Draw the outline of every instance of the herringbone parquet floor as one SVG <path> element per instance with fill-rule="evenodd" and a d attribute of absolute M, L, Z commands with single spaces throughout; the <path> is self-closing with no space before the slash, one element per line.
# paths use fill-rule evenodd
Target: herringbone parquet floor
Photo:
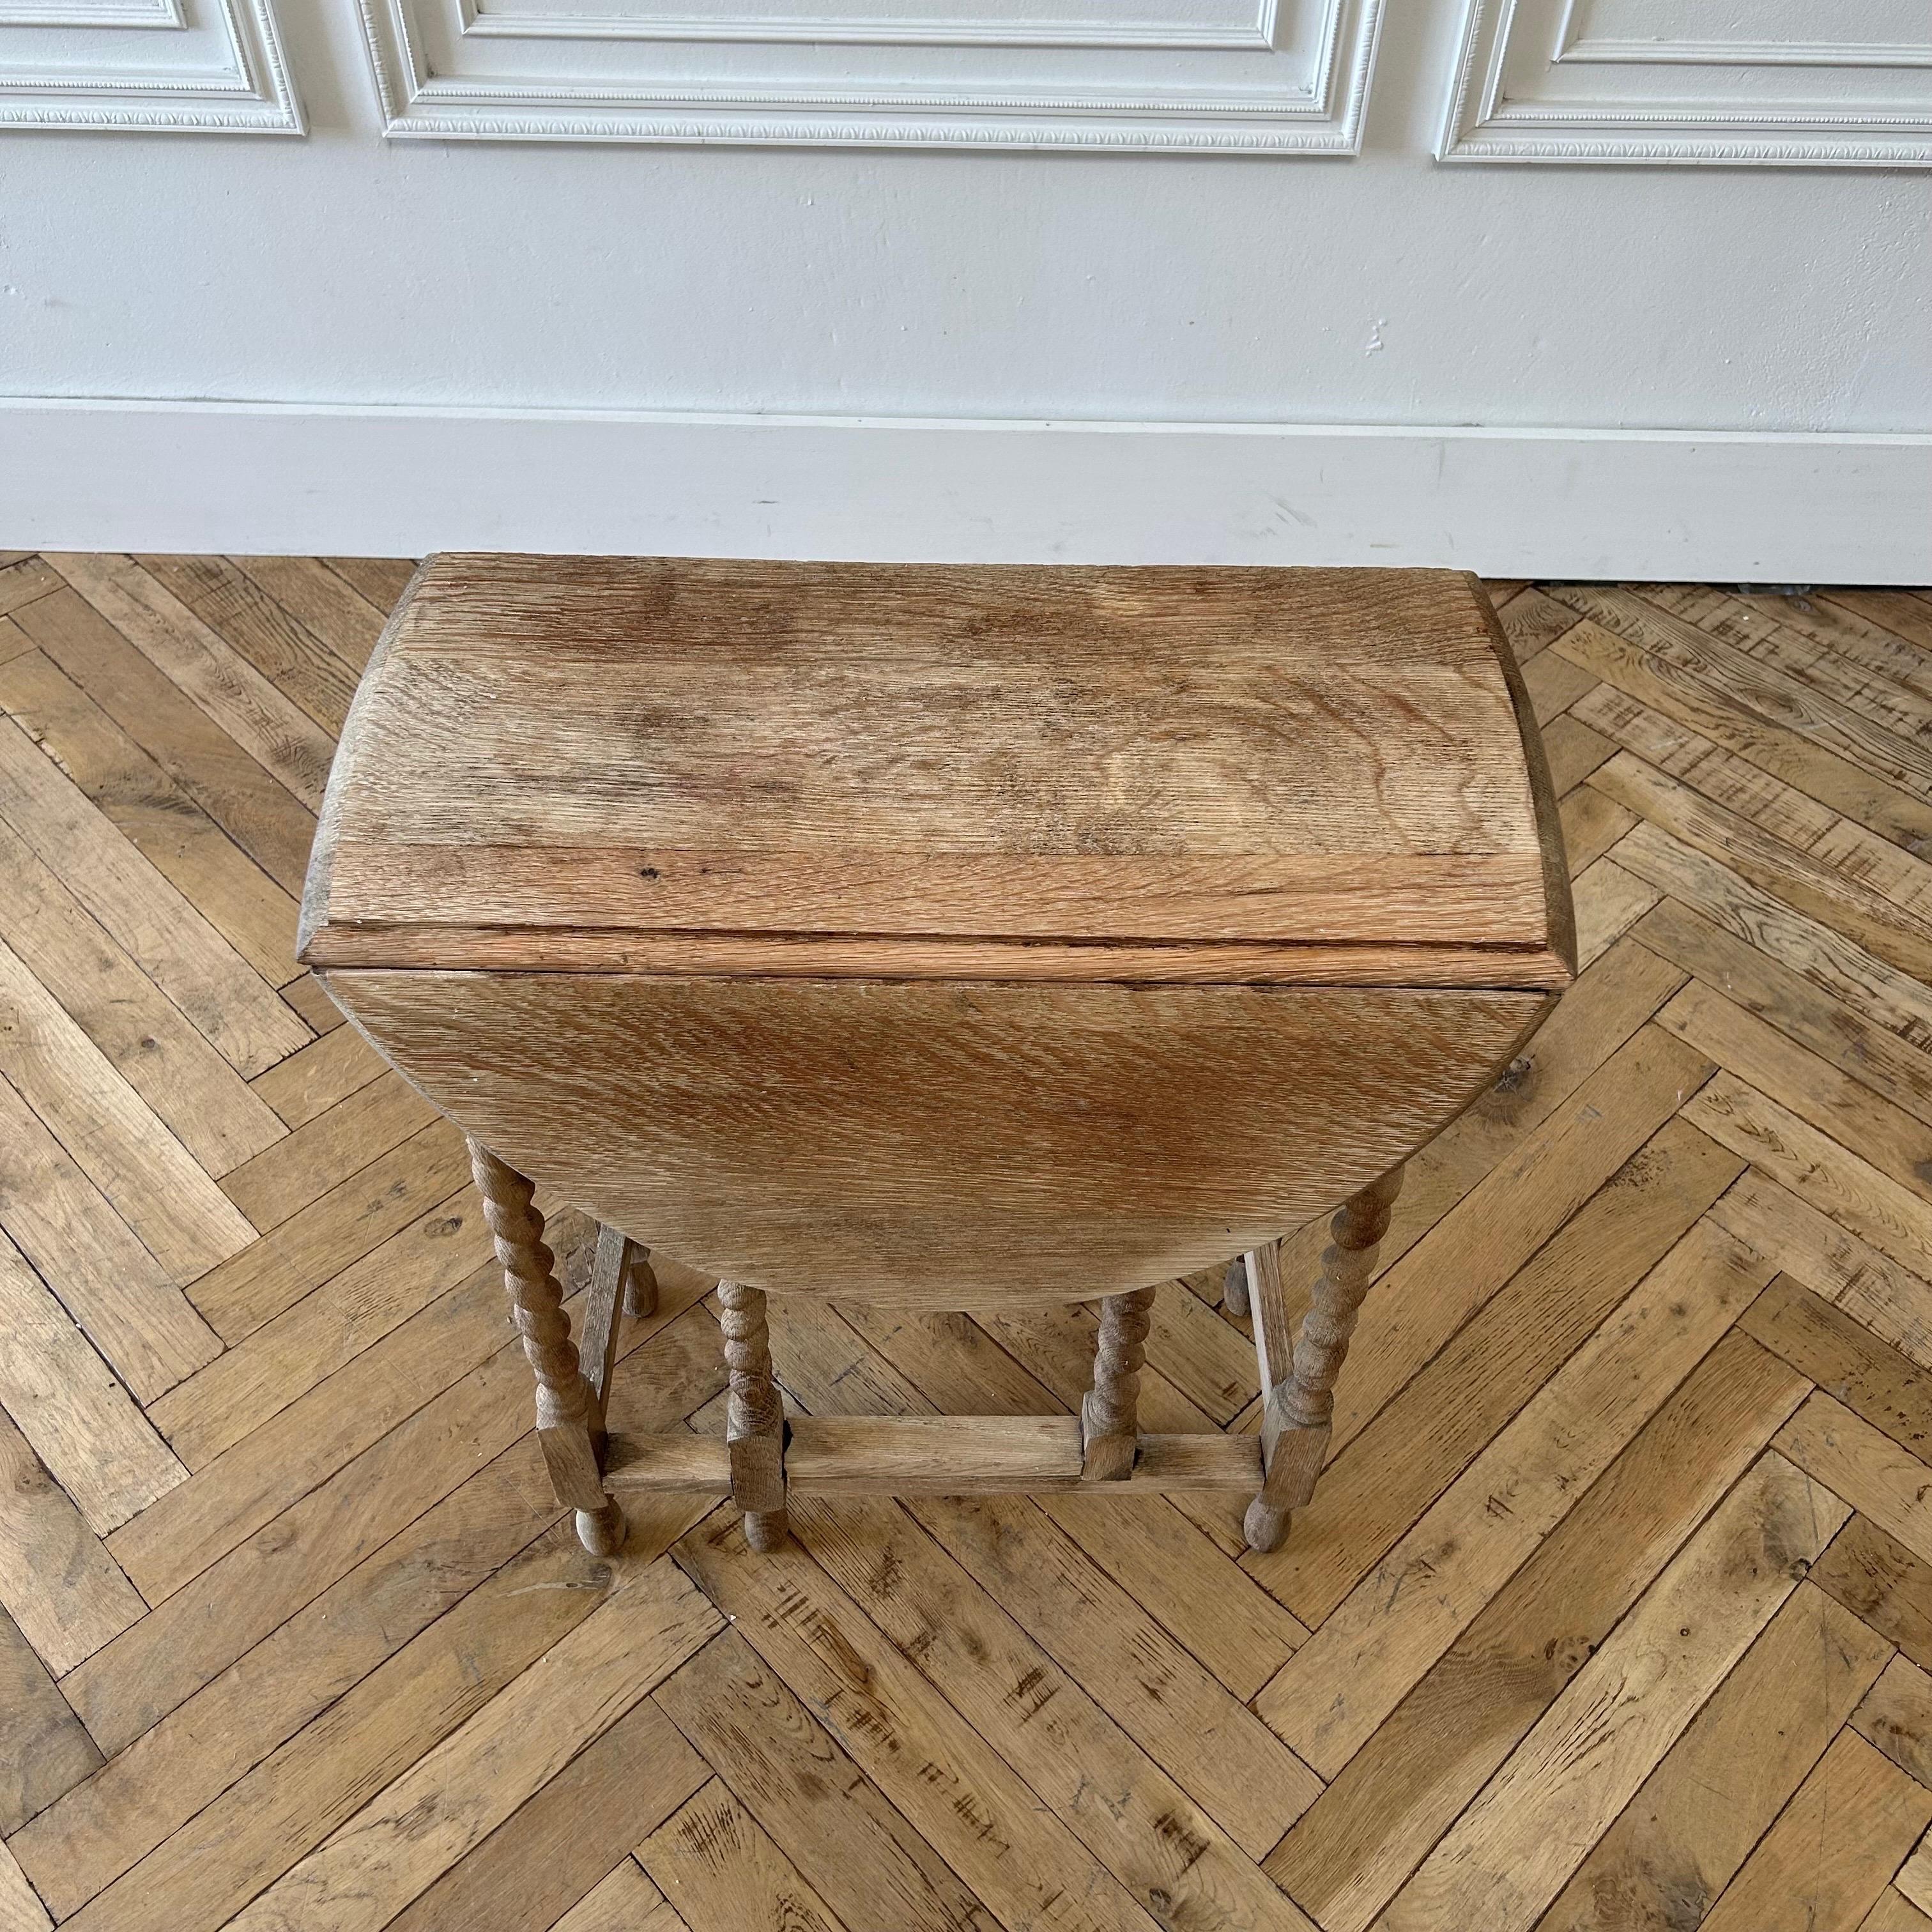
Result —
<path fill-rule="evenodd" d="M 1932 600 L 1910 592 L 1498 585 L 1563 793 L 1588 970 L 1528 1056 L 1414 1168 L 1343 1384 L 1334 1462 L 1284 1552 L 1244 1556 L 1229 1499 L 798 1504 L 794 1549 L 749 1557 L 728 1507 L 643 1503 L 620 1558 L 587 1558 L 551 1505 L 529 1426 L 530 1394 L 455 1136 L 363 1047 L 290 958 L 297 892 L 334 730 L 406 566 L 364 560 L 0 556 L 0 1927 L 105 1932 L 568 1928 L 568 1932 L 1076 1932 L 1076 1928 L 1909 1932 L 1931 1928 L 1932 1288 Z M 776 1305 L 774 1342 L 788 1395 L 805 1409 L 1034 1411 L 1078 1401 L 1093 1336 L 1085 1310 L 986 1324 Z M 1252 1426 L 1252 1354 L 1209 1276 L 1160 1292 L 1142 1415 L 1163 1431 Z M 718 1426 L 719 1344 L 707 1282 L 667 1265 L 660 1312 L 626 1333 L 620 1425 Z M 1321 1238 L 1287 1243 L 1290 1275 L 1305 1279 Z"/>

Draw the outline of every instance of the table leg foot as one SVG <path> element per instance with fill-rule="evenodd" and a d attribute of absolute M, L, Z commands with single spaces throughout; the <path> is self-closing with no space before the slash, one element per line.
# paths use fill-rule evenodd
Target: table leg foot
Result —
<path fill-rule="evenodd" d="M 1224 1274 L 1222 1289 L 1222 1307 L 1227 1314 L 1238 1318 L 1247 1317 L 1251 1311 L 1245 1256 L 1234 1257 L 1228 1264 Z"/>
<path fill-rule="evenodd" d="M 628 1254 L 623 1286 L 622 1312 L 626 1317 L 634 1320 L 643 1318 L 656 1312 L 659 1288 L 646 1250 L 634 1244 Z"/>
<path fill-rule="evenodd" d="M 1264 1554 L 1279 1549 L 1286 1542 L 1292 1518 L 1292 1512 L 1271 1506 L 1264 1494 L 1257 1494 L 1250 1502 L 1244 1519 L 1244 1536 L 1249 1549 Z"/>
<path fill-rule="evenodd" d="M 742 1514 L 747 1546 L 756 1553 L 770 1553 L 782 1548 L 790 1537 L 788 1511 L 782 1508 L 773 1510 L 746 1510 Z"/>
<path fill-rule="evenodd" d="M 592 1556 L 606 1558 L 618 1552 L 626 1538 L 628 1525 L 620 1504 L 614 1498 L 597 1510 L 579 1510 L 576 1512 L 576 1530 L 583 1547 Z"/>

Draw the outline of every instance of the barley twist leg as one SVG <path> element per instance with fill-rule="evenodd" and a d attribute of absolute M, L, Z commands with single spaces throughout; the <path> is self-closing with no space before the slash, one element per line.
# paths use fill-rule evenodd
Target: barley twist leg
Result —
<path fill-rule="evenodd" d="M 1295 1343 L 1292 1372 L 1268 1394 L 1262 1424 L 1265 1478 L 1246 1514 L 1244 1528 L 1250 1547 L 1264 1552 L 1280 1547 L 1287 1535 L 1292 1511 L 1310 1500 L 1324 1460 L 1332 1424 L 1333 1393 L 1404 1177 L 1400 1166 L 1348 1199 L 1331 1221 L 1332 1244 L 1323 1252 L 1322 1269 Z"/>
<path fill-rule="evenodd" d="M 508 1288 L 513 1318 L 536 1380 L 537 1434 L 559 1504 L 576 1510 L 580 1538 L 593 1554 L 611 1554 L 622 1540 L 624 1520 L 620 1507 L 604 1492 L 593 1435 L 596 1423 L 593 1395 L 582 1373 L 551 1252 L 542 1240 L 544 1221 L 533 1204 L 531 1182 L 472 1139 L 469 1143 L 472 1171 Z"/>
<path fill-rule="evenodd" d="M 1082 1402 L 1083 1476 L 1088 1480 L 1123 1480 L 1132 1473 L 1137 1444 L 1137 1400 L 1154 1289 L 1149 1288 L 1106 1297 L 1102 1303 L 1094 1383 Z"/>
<path fill-rule="evenodd" d="M 784 1426 L 782 1406 L 773 1377 L 764 1292 L 741 1283 L 722 1280 L 718 1285 L 725 1360 L 729 1376 L 727 1424 L 732 1496 L 743 1513 L 747 1542 L 754 1550 L 768 1551 L 781 1546 L 788 1534 L 783 1463 Z"/>

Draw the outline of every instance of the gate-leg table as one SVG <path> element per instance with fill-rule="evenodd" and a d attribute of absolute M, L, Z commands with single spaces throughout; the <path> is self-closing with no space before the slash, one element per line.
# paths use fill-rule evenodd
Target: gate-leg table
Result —
<path fill-rule="evenodd" d="M 1502 636 L 1474 580 L 1444 572 L 899 566 L 451 556 L 420 571 L 364 675 L 331 778 L 304 899 L 301 956 L 380 1051 L 462 1127 L 537 1393 L 537 1433 L 556 1494 L 593 1552 L 619 1547 L 627 1490 L 693 1490 L 734 1498 L 754 1550 L 784 1540 L 788 1495 L 1240 1490 L 1251 1546 L 1274 1549 L 1312 1493 L 1330 1440 L 1334 1389 L 1409 1156 L 1511 1060 L 1575 971 L 1567 874 L 1537 732 Z M 1092 1383 L 1077 1417 L 785 1417 L 765 1320 L 768 1292 L 975 1310 L 1087 1298 L 1101 1307 Z M 1252 1318 L 1263 1406 L 1255 1436 L 1147 1434 L 1136 1413 L 1154 1286 L 1233 1253 L 1222 1303 Z M 612 1436 L 605 1426 L 620 1317 L 656 1306 L 648 1242 L 716 1277 L 729 1390 L 724 1435 Z M 573 1337 L 534 1184 L 601 1222 L 584 1316 Z M 1291 1335 L 1277 1238 L 1340 1201 L 1306 1317 Z"/>

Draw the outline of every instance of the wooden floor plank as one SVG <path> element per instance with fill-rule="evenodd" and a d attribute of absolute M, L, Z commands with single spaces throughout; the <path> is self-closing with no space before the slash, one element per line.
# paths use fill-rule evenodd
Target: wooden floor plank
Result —
<path fill-rule="evenodd" d="M 1644 596 L 1747 650 L 1766 636 L 1779 638 L 1789 647 L 1810 645 L 1811 657 L 1833 653 L 1923 698 L 1932 698 L 1932 665 L 1914 637 L 1923 627 L 1924 606 L 1909 592 L 1860 591 L 1828 592 L 1819 595 L 1771 596 L 1743 591 L 1729 596 L 1715 586 L 1646 586 Z M 1886 600 L 1896 623 L 1875 622 L 1864 611 L 1868 600 Z"/>
<path fill-rule="evenodd" d="M 301 891 L 314 830 L 314 813 L 78 595 L 64 589 L 17 614 L 20 628 L 284 890 L 293 896 Z"/>
<path fill-rule="evenodd" d="M 455 1926 L 470 1932 L 548 1925 L 587 1894 L 616 1858 L 690 1798 L 711 1775 L 708 1766 L 683 1740 L 662 1710 L 647 1696 L 524 1801 L 512 1814 L 388 1924 L 394 1932 L 440 1932 Z"/>
<path fill-rule="evenodd" d="M 284 1220 L 243 1251 L 193 1281 L 193 1300 L 218 1332 L 233 1337 L 250 1334 L 404 1229 L 437 1203 L 460 1192 L 469 1174 L 466 1143 L 452 1124 L 438 1119 L 412 1134 Z"/>
<path fill-rule="evenodd" d="M 1932 806 L 1912 791 L 1892 783 L 1807 730 L 1804 697 L 1750 665 L 1744 672 L 1700 648 L 1678 654 L 1653 652 L 1597 624 L 1585 621 L 1566 634 L 1558 648 L 1567 657 L 1633 699 L 1780 779 L 1821 803 L 1888 837 L 1906 843 L 1932 834 Z M 1610 718 L 1592 706 L 1601 729 Z"/>
<path fill-rule="evenodd" d="M 724 1785 L 714 1780 L 638 1847 L 638 1856 L 694 1932 L 846 1932 L 843 1923 Z"/>
<path fill-rule="evenodd" d="M 1862 1008 L 1872 1019 L 1922 1050 L 1932 1043 L 1932 997 L 1923 983 L 1880 959 L 1828 926 L 1803 914 L 1753 886 L 1741 875 L 1647 822 L 1639 824 L 1615 849 L 1619 862 L 1688 904 L 1710 921 L 1762 950 L 1831 996 Z"/>
<path fill-rule="evenodd" d="M 632 1856 L 628 1856 L 550 1929 L 552 1932 L 689 1932 L 687 1927 Z"/>
<path fill-rule="evenodd" d="M 700 1587 L 890 1799 L 1006 1926 L 1048 1922 L 1082 1932 L 1107 1926 L 1147 1932 L 1155 1923 L 947 1702 L 938 1695 L 807 1554 L 794 1546 L 750 1562 L 736 1522 L 702 1526 L 676 1546 L 679 1558 Z"/>
<path fill-rule="evenodd" d="M 1923 1786 L 1932 1788 L 1932 1675 L 1906 1657 L 1895 1655 L 1850 1718 L 1852 1729 Z"/>
<path fill-rule="evenodd" d="M 830 1908 L 851 1926 L 892 1925 L 904 1932 L 964 1932 L 997 1924 L 929 1845 L 919 1836 L 744 1640 L 728 1631 L 707 1646 L 654 1692 L 654 1700 Z"/>
<path fill-rule="evenodd" d="M 377 610 L 386 615 L 400 599 L 417 566 L 414 560 L 370 557 L 328 557 L 319 560 Z"/>
<path fill-rule="evenodd" d="M 308 1042 L 309 1031 L 276 997 L 273 988 L 58 770 L 16 723 L 0 721 L 0 815 L 238 1072 L 251 1076 Z M 291 958 L 286 977 L 297 970 Z"/>
<path fill-rule="evenodd" d="M 1868 1519 L 1855 1514 L 1814 1568 L 1811 1580 L 1899 1647 L 1904 1654 L 1925 1667 L 1932 1668 L 1932 1564 L 1926 1564 Z"/>
<path fill-rule="evenodd" d="M 46 562 L 35 555 L 5 552 L 8 562 L 0 571 L 0 613 L 10 613 L 60 590 L 62 578 Z"/>
<path fill-rule="evenodd" d="M 140 1620 L 146 1606 L 4 1412 L 0 1411 L 0 1600 L 49 1671 L 58 1676 L 73 1669 Z"/>
<path fill-rule="evenodd" d="M 559 1516 L 534 1437 L 526 1432 L 368 1555 L 136 1737 L 145 1711 L 118 1709 L 100 1690 L 100 1672 L 69 1687 L 97 1732 L 118 1748 L 88 1790 L 55 1806 L 20 1837 L 19 1849 L 64 1913 L 93 1896 L 169 1840 L 141 1882 L 168 1891 L 158 1872 L 189 1873 L 194 1858 L 251 1838 L 250 1818 L 265 1779 L 298 1808 L 236 1852 L 236 1882 L 266 1844 L 285 1844 L 294 1821 L 314 1832 L 307 1849 L 347 1814 L 300 1810 L 301 1786 L 316 1780 L 324 1792 L 363 1791 L 371 1750 L 399 1769 L 408 1739 L 462 1702 L 444 1690 L 411 1703 L 394 1738 L 370 1716 L 424 1674 L 454 1670 L 466 1696 L 478 1616 L 504 1620 L 507 1674 L 546 1646 L 551 1624 L 534 1625 L 533 1650 L 516 1651 L 525 1597 L 574 1597 L 585 1614 L 610 1577 L 578 1549 L 570 1521 L 549 1535 Z M 623 1410 L 627 1427 L 674 1427 L 682 1405 L 713 1388 L 679 1358 Z M 648 1561 L 710 1507 L 708 1498 L 662 1498 L 633 1508 L 627 1560 Z M 342 1768 L 340 1778 L 317 1772 L 317 1756 Z M 454 1604 L 462 1614 L 436 1628 Z"/>
<path fill-rule="evenodd" d="M 481 1201 L 467 1189 L 430 1210 L 339 1275 L 250 1333 L 150 1405 L 149 1414 L 184 1462 L 197 1470 L 305 1393 L 338 1364 L 347 1362 L 482 1267 L 492 1251 Z"/>
<path fill-rule="evenodd" d="M 1523 684 L 1538 723 L 1546 726 L 1597 681 L 1594 674 L 1552 652 L 1545 651 L 1523 668 Z"/>
<path fill-rule="evenodd" d="M 1321 1626 L 1256 1700 L 1256 1708 L 1324 1778 L 1337 1773 L 1628 1442 L 1774 1272 L 1772 1266 L 1707 1222 L 1700 1222 L 1657 1265 L 1609 1322 L 1569 1360 Z"/>
<path fill-rule="evenodd" d="M 1607 587 L 1564 585 L 1553 592 L 1560 602 L 1659 658 L 1708 678 L 1736 704 L 1787 727 L 1893 783 L 1922 795 L 1932 784 L 1932 752 L 1842 701 L 1843 690 L 1828 690 L 1790 673 L 1788 665 L 1760 661 L 1628 592 Z M 1556 650 L 1570 657 L 1576 633 L 1572 631 Z"/>
<path fill-rule="evenodd" d="M 279 989 L 282 998 L 318 1036 L 336 1029 L 344 1023 L 344 1016 L 313 974 L 305 971 Z"/>
<path fill-rule="evenodd" d="M 0 1845 L 0 1926 L 7 1932 L 51 1932 L 52 1922 L 7 1849 Z"/>
<path fill-rule="evenodd" d="M 1852 1732 L 1838 1737 L 1703 1923 L 1712 1932 L 1852 1932 L 1876 1904 L 1932 1815 L 1932 1794 Z"/>
<path fill-rule="evenodd" d="M 1520 1932 L 1534 1924 L 1654 1767 L 1790 1596 L 1803 1566 L 1814 1559 L 1849 1512 L 1799 1469 L 1775 1454 L 1766 1454 L 1662 1574 L 1610 1640 L 1586 1664 L 1394 1901 L 1381 1922 L 1388 1932 L 1436 1932 L 1445 1924 L 1480 1923 L 1497 1932 Z"/>
<path fill-rule="evenodd" d="M 297 904 L 150 757 L 40 652 L 34 650 L 9 658 L 0 669 L 0 703 L 132 844 L 266 980 L 279 986 L 289 979 Z"/>
<path fill-rule="evenodd" d="M 1667 898 L 1638 924 L 1636 938 L 1670 958 L 1738 1010 L 1746 1012 L 1921 1122 L 1932 1126 L 1932 1055 L 1874 1022 L 1859 1008 L 1828 994 L 1754 946 L 1721 930 L 1674 899 Z M 1665 1024 L 1681 1034 L 1686 1015 L 1682 1010 Z M 1706 1025 L 1714 1024 L 1713 1014 L 1706 1010 Z"/>
<path fill-rule="evenodd" d="M 1744 1336 L 1733 1334 L 1712 1352 L 1362 1748 L 1265 1864 L 1269 1872 L 1330 1932 L 1363 1932 L 1674 1553 L 1760 1453 L 1808 1390 L 1805 1380 Z"/>
<path fill-rule="evenodd" d="M 102 1762 L 101 1756 L 19 1626 L 10 1614 L 0 1610 L 0 1837 L 7 1837 L 89 1776 Z"/>
<path fill-rule="evenodd" d="M 1576 614 L 1531 586 L 1523 588 L 1498 606 L 1498 616 L 1519 664 L 1528 663 L 1579 620 Z"/>
<path fill-rule="evenodd" d="M 170 1276 L 3 1077 L 0 1078 L 0 1224 L 137 1400 L 153 1400 L 218 1355 L 220 1343 Z"/>
<path fill-rule="evenodd" d="M 1680 1120 L 1667 1123 L 1376 1417 L 1325 1473 L 1312 1504 L 1297 1514 L 1288 1545 L 1268 1569 L 1270 1586 L 1311 1626 L 1322 1622 L 1457 1475 L 1588 1336 L 1737 1176 L 1742 1163 Z M 1724 1304 L 1707 1338 L 1713 1345 L 1732 1310 Z"/>
<path fill-rule="evenodd" d="M 1922 652 L 1932 652 L 1932 614 L 1924 596 L 1910 591 L 1874 588 L 1844 588 L 1824 591 L 1813 607 L 1811 614 L 1822 616 L 1827 610 L 1842 610 L 1857 616 L 1868 626 L 1909 640 Z"/>
<path fill-rule="evenodd" d="M 359 675 L 382 628 L 392 600 L 373 604 L 341 573 L 318 559 L 280 556 L 234 557 L 228 561 L 262 587 L 282 610 L 296 619 Z"/>
<path fill-rule="evenodd" d="M 1932 1459 L 1932 1373 L 1914 1366 L 1861 1324 L 1790 1276 L 1780 1274 L 1741 1317 L 1738 1325 L 1859 1415 L 1921 1459 Z"/>
<path fill-rule="evenodd" d="M 1656 904 L 1661 895 L 1657 888 L 1618 866 L 1609 854 L 1593 862 L 1573 881 L 1579 964 L 1586 968 Z"/>
<path fill-rule="evenodd" d="M 1924 698 L 1932 694 L 1925 685 L 1924 659 L 1910 645 L 1829 605 L 1800 598 L 1749 592 L 1730 596 L 1712 588 L 1676 586 L 1649 590 L 1642 601 L 1676 612 L 1684 600 L 1694 598 L 1700 607 L 1693 620 L 1701 630 L 1723 639 L 1760 664 L 1772 666 L 1891 730 L 1911 736 Z"/>
<path fill-rule="evenodd" d="M 1616 752 L 1614 743 L 1591 728 L 1576 716 L 1574 708 L 1555 720 L 1544 735 L 1546 757 L 1550 766 L 1552 786 L 1559 797 L 1568 793 Z"/>
<path fill-rule="evenodd" d="M 76 1672 L 63 1687 L 102 1748 L 115 1751 L 140 1735 L 454 1490 L 527 1430 L 532 1417 L 527 1366 L 512 1344 L 428 1402 L 331 1477 L 176 1591 L 119 1640 L 119 1648 Z M 684 1376 L 676 1390 L 680 1408 L 716 1388 L 722 1369 L 708 1315 L 694 1309 L 652 1338 L 651 1360 Z M 616 1426 L 624 1427 L 637 1396 L 628 1385 L 617 1390 Z M 646 1408 L 646 1428 L 668 1426 L 661 1411 Z"/>
<path fill-rule="evenodd" d="M 430 1104 L 394 1073 L 386 1073 L 221 1178 L 224 1190 L 256 1226 L 266 1233 L 368 1166 L 371 1161 L 440 1118 Z"/>
<path fill-rule="evenodd" d="M 1318 1794 L 1318 1781 L 1251 1713 L 1154 1622 L 1126 1592 L 1090 1562 L 1072 1542 L 1026 1499 L 990 1497 L 969 1499 L 916 1498 L 907 1505 L 914 1516 L 1059 1663 L 1255 1858 L 1266 1852 Z"/>
<path fill-rule="evenodd" d="M 1560 820 L 1571 876 L 1578 876 L 1608 850 L 1636 824 L 1636 816 L 1606 794 L 1583 784 L 1565 794 L 1560 804 Z"/>
<path fill-rule="evenodd" d="M 484 1839 L 723 1624 L 716 1610 L 667 1558 L 624 1575 L 608 1599 L 471 1718 L 291 1869 L 231 1922 L 236 1932 L 296 1924 L 334 1932 L 376 1932 Z"/>
<path fill-rule="evenodd" d="M 128 640 L 311 811 L 320 807 L 333 751 L 332 736 L 130 557 L 62 554 L 50 559 L 62 578 Z"/>
<path fill-rule="evenodd" d="M 284 1124 L 21 840 L 0 824 L 0 925 L 10 948 L 158 1116 L 212 1175 L 220 1177 L 286 1137 Z"/>
<path fill-rule="evenodd" d="M 326 1283 L 257 1327 L 232 1332 L 227 1351 L 153 1406 L 150 1413 L 191 1468 L 198 1468 L 309 1388 L 338 1362 L 348 1360 L 480 1266 L 488 1250 L 480 1234 L 481 1208 L 472 1197 L 460 1193 L 428 1211 Z"/>
<path fill-rule="evenodd" d="M 1601 684 L 1579 701 L 1576 716 L 1647 766 L 1679 781 L 1802 851 L 1809 852 L 1835 827 L 1850 824 L 1827 806 L 1612 685 Z"/>
<path fill-rule="evenodd" d="M 1858 1927 L 1858 1932 L 1928 1932 L 1932 1920 L 1894 1888 L 1888 1888 Z"/>
<path fill-rule="evenodd" d="M 1816 918 L 1825 920 L 1866 950 L 1906 973 L 1922 978 L 1932 975 L 1932 919 L 1790 844 L 1623 751 L 1593 773 L 1588 782 L 1684 844 L 1721 862 L 1760 890 Z M 1619 844 L 1600 866 L 1610 862 L 1624 848 Z"/>
<path fill-rule="evenodd" d="M 339 734 L 356 686 L 358 668 L 347 662 L 241 570 L 223 557 L 140 556 L 135 560 L 331 735 Z"/>
<path fill-rule="evenodd" d="M 1932 1479 L 1927 1476 L 1927 1465 L 1824 1391 L 1816 1390 L 1780 1432 L 1774 1446 L 1826 1489 L 1892 1534 L 1923 1560 L 1932 1561 Z"/>
<path fill-rule="evenodd" d="M 1860 1156 L 1728 1071 L 1720 1071 L 1684 1108 L 1685 1118 L 1791 1191 L 1906 1268 L 1922 1264 L 1932 1252 L 1932 1190 L 1894 1180 Z"/>
<path fill-rule="evenodd" d="M 47 1287 L 10 1242 L 0 1234 L 0 1402 L 96 1534 L 104 1536 L 186 1479 L 188 1472 Z"/>
<path fill-rule="evenodd" d="M 1932 1367 L 1932 1285 L 1843 1228 L 1830 1217 L 1754 1169 L 1747 1172 L 1713 1210 L 1713 1217 L 1742 1240 L 1779 1258 L 1786 1271 L 1913 1363 Z"/>
<path fill-rule="evenodd" d="M 386 1065 L 354 1029 L 341 1027 L 314 1041 L 256 1077 L 251 1084 L 291 1130 L 304 1126 L 380 1076 Z"/>
<path fill-rule="evenodd" d="M 1886 1641 L 1820 1589 L 1802 1583 L 1594 1847 L 1539 1925 L 1539 1932 L 1604 1932 L 1604 1928 L 1702 1922 L 1764 1834 L 1814 1768 L 1894 1655 Z"/>
<path fill-rule="evenodd" d="M 5 944 L 0 939 L 0 1009 L 9 1023 L 0 1030 L 0 1072 L 176 1282 L 189 1281 L 249 1246 L 256 1232 L 194 1156 Z"/>

